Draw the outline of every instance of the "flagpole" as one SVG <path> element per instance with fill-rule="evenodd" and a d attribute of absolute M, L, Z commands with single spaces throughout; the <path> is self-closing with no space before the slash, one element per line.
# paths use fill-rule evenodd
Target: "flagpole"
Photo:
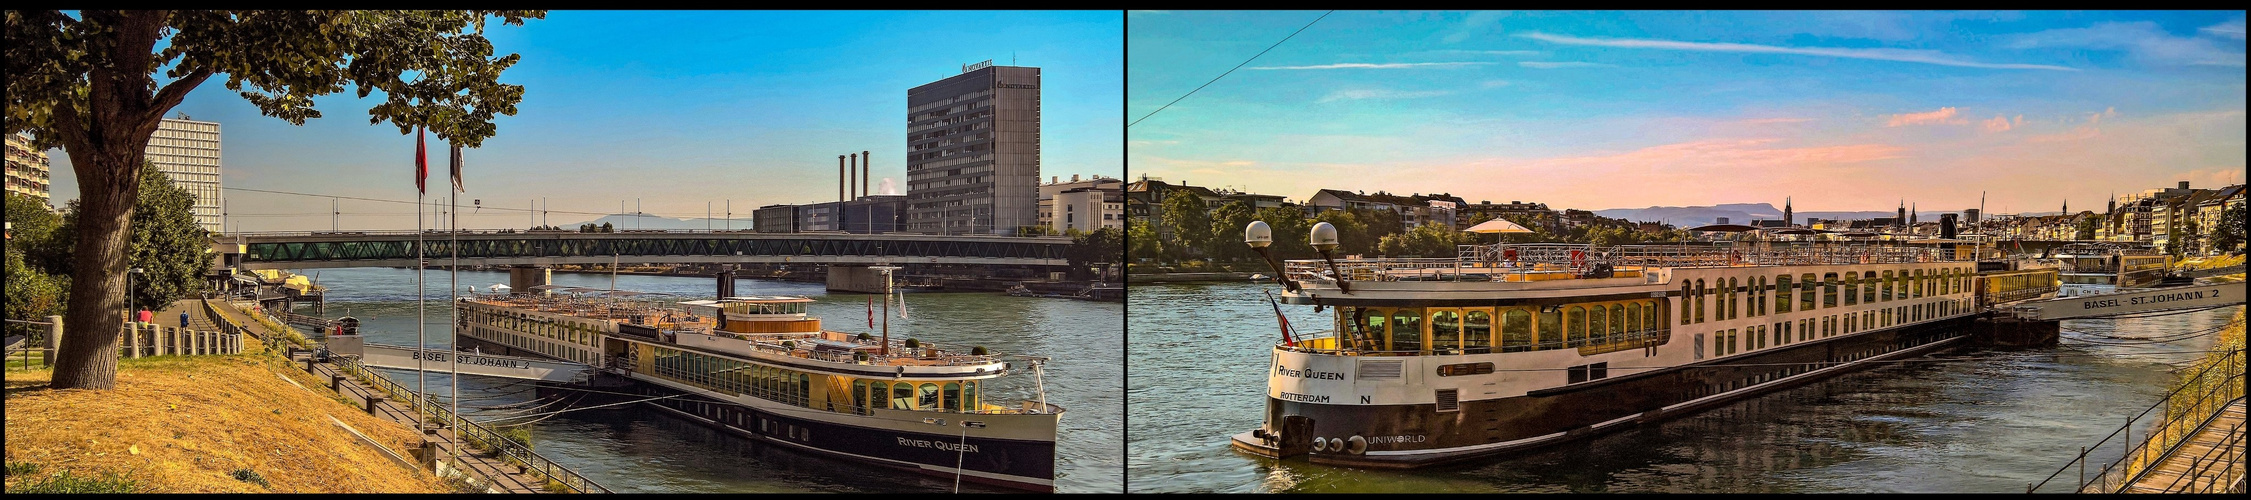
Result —
<path fill-rule="evenodd" d="M 416 250 L 417 264 L 416 268 L 417 286 L 417 322 L 418 342 L 415 347 L 418 353 L 424 351 L 427 345 L 426 334 L 426 297 L 425 226 L 422 207 L 426 197 L 426 152 L 424 147 L 422 131 L 418 126 L 416 159 L 417 165 L 417 241 Z M 427 429 L 427 418 L 421 417 L 429 411 L 424 407 L 427 391 L 425 355 L 416 358 L 418 387 L 415 404 L 418 416 L 416 424 L 418 430 Z"/>
<path fill-rule="evenodd" d="M 459 144 L 454 142 L 451 146 L 451 168 L 454 191 L 449 196 L 450 213 L 449 218 L 449 326 L 448 347 L 449 380 L 451 387 L 450 410 L 454 419 L 461 419 L 458 403 L 459 390 L 458 351 L 459 326 L 458 277 L 458 194 L 464 191 L 461 185 L 461 152 Z M 453 433 L 447 436 L 449 456 L 449 463 L 458 463 L 458 444 L 454 442 L 459 432 L 456 426 Z"/>

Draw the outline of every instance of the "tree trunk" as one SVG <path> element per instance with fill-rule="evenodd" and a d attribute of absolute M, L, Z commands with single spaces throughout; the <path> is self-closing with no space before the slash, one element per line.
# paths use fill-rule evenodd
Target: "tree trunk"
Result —
<path fill-rule="evenodd" d="M 107 390 L 114 387 L 125 287 L 132 216 L 141 185 L 140 169 L 150 137 L 163 114 L 210 73 L 202 71 L 167 86 L 160 95 L 150 95 L 153 84 L 148 73 L 156 41 L 169 13 L 164 11 L 84 11 L 87 20 L 113 27 L 109 59 L 115 64 L 98 66 L 89 72 L 84 116 L 60 106 L 56 110 L 57 132 L 71 158 L 81 191 L 70 300 L 65 311 L 65 335 L 57 354 L 50 388 Z"/>
<path fill-rule="evenodd" d="M 80 181 L 81 201 L 78 216 L 78 239 L 73 249 L 74 271 L 64 325 L 67 329 L 50 386 L 56 388 L 111 389 L 114 383 L 120 329 L 124 320 L 117 312 L 126 308 L 127 251 L 131 233 L 130 223 L 140 186 L 139 167 L 123 164 L 127 159 L 116 156 L 141 156 L 137 150 L 124 155 L 98 154 L 72 155 Z"/>

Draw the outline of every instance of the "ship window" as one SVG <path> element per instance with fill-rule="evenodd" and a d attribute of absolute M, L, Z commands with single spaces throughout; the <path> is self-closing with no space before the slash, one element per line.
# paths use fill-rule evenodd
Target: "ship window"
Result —
<path fill-rule="evenodd" d="M 1694 318 L 1697 323 L 1701 323 L 1705 322 L 1705 312 L 1707 303 L 1708 289 L 1704 280 L 1700 279 L 1696 281 L 1696 300 L 1694 306 Z"/>
<path fill-rule="evenodd" d="M 803 373 L 797 373 L 797 394 L 796 405 L 810 407 L 810 398 L 811 390 L 809 374 Z"/>
<path fill-rule="evenodd" d="M 1838 298 L 1839 276 L 1835 273 L 1825 273 L 1823 281 L 1823 308 L 1832 308 L 1838 306 Z"/>
<path fill-rule="evenodd" d="M 1692 289 L 1692 284 L 1684 280 L 1681 290 L 1680 297 L 1679 320 L 1681 325 L 1686 325 L 1691 323 L 1691 312 L 1693 308 L 1690 304 L 1693 296 Z"/>
<path fill-rule="evenodd" d="M 1881 300 L 1887 302 L 1893 300 L 1893 286 L 1896 281 L 1893 271 L 1887 270 L 1882 272 L 1880 296 Z"/>
<path fill-rule="evenodd" d="M 1419 315 L 1403 308 L 1392 315 L 1390 351 L 1420 351 L 1422 347 L 1422 332 Z"/>
<path fill-rule="evenodd" d="M 890 405 L 891 409 L 906 410 L 914 409 L 914 389 L 911 383 L 896 383 L 891 385 L 891 400 Z"/>
<path fill-rule="evenodd" d="M 1431 314 L 1430 319 L 1432 327 L 1432 349 L 1436 351 L 1458 349 L 1461 337 L 1459 316 L 1457 312 L 1450 310 L 1443 310 Z"/>
<path fill-rule="evenodd" d="M 1366 314 L 1363 318 L 1365 325 L 1364 334 L 1376 344 L 1374 348 L 1378 350 L 1387 350 L 1384 344 L 1386 337 L 1386 325 L 1388 321 L 1387 313 L 1381 309 L 1361 309 L 1361 313 Z"/>
<path fill-rule="evenodd" d="M 1640 302 L 1634 302 L 1624 305 L 1624 318 L 1623 325 L 1624 331 L 1637 334 L 1643 329 L 1643 325 L 1641 321 L 1643 313 L 1643 308 Z"/>
<path fill-rule="evenodd" d="M 1747 327 L 1742 329 L 1749 339 L 1745 342 L 1753 344 L 1749 347 L 1753 350 L 1767 348 L 1766 338 L 1758 334 L 1756 327 Z"/>
<path fill-rule="evenodd" d="M 1502 335 L 1501 339 L 1503 352 L 1520 352 L 1532 349 L 1533 339 L 1531 333 L 1531 314 L 1524 309 L 1515 308 L 1508 310 L 1502 314 Z"/>
<path fill-rule="evenodd" d="M 854 380 L 851 394 L 853 409 L 853 413 L 865 415 L 864 407 L 868 401 L 868 382 L 864 380 Z"/>
<path fill-rule="evenodd" d="M 1726 319 L 1735 319 L 1740 315 L 1741 302 L 1743 299 L 1741 291 L 1738 289 L 1740 284 L 1738 279 L 1730 277 L 1726 286 L 1728 291 L 1728 304 L 1726 312 Z"/>
<path fill-rule="evenodd" d="M 1726 342 L 1729 355 L 1740 352 L 1739 338 L 1737 329 L 1729 329 L 1726 333 L 1727 338 Z"/>
<path fill-rule="evenodd" d="M 1775 290 L 1774 312 L 1779 313 L 1784 313 L 1791 312 L 1792 290 L 1792 280 L 1790 276 L 1786 275 L 1780 275 L 1775 278 Z"/>
<path fill-rule="evenodd" d="M 1908 278 L 1907 287 L 1904 288 L 1909 294 L 1908 298 L 1920 298 L 1924 296 L 1923 286 L 1924 282 L 1923 270 L 1916 268 Z"/>
<path fill-rule="evenodd" d="M 1661 330 L 1663 325 L 1658 321 L 1659 315 L 1657 311 L 1659 302 L 1655 301 L 1650 301 L 1642 308 L 1643 320 L 1643 325 L 1650 330 Z"/>
<path fill-rule="evenodd" d="M 1816 275 L 1812 273 L 1806 273 L 1801 276 L 1799 295 L 1800 299 L 1799 310 L 1804 311 L 1813 311 L 1816 307 L 1816 294 L 1819 286 Z"/>
<path fill-rule="evenodd" d="M 962 408 L 966 411 L 974 412 L 983 410 L 982 404 L 978 397 L 977 390 L 980 383 L 976 381 L 964 381 L 962 384 Z"/>
<path fill-rule="evenodd" d="M 1608 317 L 1606 308 L 1600 304 L 1591 307 L 1591 315 L 1589 319 L 1589 334 L 1586 345 L 1603 345 L 1608 343 Z"/>
<path fill-rule="evenodd" d="M 915 409 L 937 409 L 940 402 L 940 389 L 935 383 L 924 383 L 919 386 L 919 395 L 916 399 L 915 404 Z"/>
<path fill-rule="evenodd" d="M 961 405 L 962 401 L 961 387 L 959 383 L 950 382 L 944 385 L 943 393 L 944 409 L 948 411 L 953 411 L 957 412 L 963 409 Z"/>
<path fill-rule="evenodd" d="M 1560 310 L 1551 308 L 1544 308 L 1539 314 L 1537 324 L 1538 336 L 1533 345 L 1533 350 L 1562 348 L 1559 344 L 1563 339 L 1562 331 L 1563 325 L 1562 314 Z"/>
<path fill-rule="evenodd" d="M 1857 305 L 1859 296 L 1860 282 L 1858 273 L 1850 272 L 1844 273 L 1844 285 L 1843 304 L 1847 306 Z"/>
<path fill-rule="evenodd" d="M 1487 352 L 1492 344 L 1492 322 L 1490 313 L 1483 311 L 1470 311 L 1464 315 L 1464 328 L 1463 343 L 1465 348 L 1476 349 L 1473 353 L 1480 352 Z"/>
<path fill-rule="evenodd" d="M 1610 312 L 1611 318 L 1609 324 L 1610 326 L 1609 331 L 1611 335 L 1607 341 L 1611 343 L 1624 341 L 1623 334 L 1626 330 L 1626 309 L 1624 305 L 1616 304 L 1610 305 Z"/>
<path fill-rule="evenodd" d="M 1585 321 L 1586 313 L 1585 308 L 1578 306 L 1573 306 L 1568 309 L 1564 322 L 1568 331 L 1566 347 L 1576 348 L 1584 345 L 1587 325 Z"/>

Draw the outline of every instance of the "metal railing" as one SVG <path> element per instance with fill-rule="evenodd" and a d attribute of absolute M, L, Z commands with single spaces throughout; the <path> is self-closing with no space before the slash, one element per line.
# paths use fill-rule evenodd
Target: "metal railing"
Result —
<path fill-rule="evenodd" d="M 2127 423 L 2090 447 L 2082 447 L 2079 455 L 2039 483 L 2029 484 L 2026 493 L 2032 493 L 2078 465 L 2077 492 L 2117 493 L 2122 491 L 2149 471 L 2154 470 L 2152 459 L 2163 460 L 2218 415 L 2220 408 L 2244 396 L 2244 350 L 2239 348 L 2210 364 L 2148 408 L 2128 419 Z M 2098 466 L 2093 476 L 2089 476 L 2088 466 L 2094 454 L 2114 439 L 2120 439 L 2120 454 L 2118 458 Z M 2132 427 L 2160 409 L 2168 409 L 2153 429 L 2140 443 L 2133 443 Z M 2203 392 L 2185 392 L 2193 387 L 2212 387 Z M 2199 419 L 2198 425 L 2184 425 L 2189 418 Z M 2175 403 L 2191 397 L 2197 398 L 2175 407 Z"/>
<path fill-rule="evenodd" d="M 1324 260 L 1292 260 L 1285 263 L 1285 273 L 1301 279 L 1328 281 L 1338 274 L 1350 281 L 1527 281 L 1526 276 L 1510 279 L 1510 275 L 1567 274 L 1573 277 L 1630 277 L 1649 268 L 1860 264 L 1879 263 L 1954 262 L 1971 260 L 1939 248 L 1867 245 L 1735 245 L 1731 246 L 1687 245 L 1626 245 L 1600 248 L 1587 244 L 1536 243 L 1524 244 L 1458 245 L 1456 258 L 1382 258 L 1337 260 L 1333 265 Z M 1592 274 L 1608 268 L 1612 275 Z M 1645 280 L 1655 280 L 1655 275 L 1643 274 Z"/>
<path fill-rule="evenodd" d="M 1543 350 L 1576 349 L 1590 351 L 1589 354 L 1641 348 L 1667 343 L 1671 333 L 1668 327 L 1619 332 L 1590 336 L 1578 340 L 1566 339 L 1526 343 L 1508 343 L 1504 338 L 1502 343 L 1479 346 L 1428 349 L 1430 355 L 1482 354 L 1496 352 L 1525 352 Z M 1293 339 L 1298 345 L 1277 343 L 1274 347 L 1285 351 L 1315 354 L 1349 354 L 1367 356 L 1422 356 L 1425 350 L 1388 350 L 1355 348 L 1352 344 L 1367 341 L 1338 336 L 1336 331 L 1332 329 L 1308 333 L 1299 332 L 1300 336 Z M 1309 346 L 1321 340 L 1330 340 L 1335 347 L 1326 348 Z"/>
<path fill-rule="evenodd" d="M 418 421 L 426 422 L 433 418 L 455 429 L 458 436 L 485 443 L 493 452 L 522 464 L 526 473 L 537 473 L 549 482 L 557 484 L 574 493 L 613 493 L 612 491 L 585 477 L 540 455 L 524 445 L 503 437 L 497 432 L 483 425 L 455 414 L 433 397 L 417 393 L 361 365 L 350 357 L 334 356 L 329 360 L 341 370 L 354 376 L 405 403 L 417 413 Z"/>
<path fill-rule="evenodd" d="M 2245 444 L 2244 422 L 2237 422 L 2229 427 L 2222 442 L 2191 459 L 2184 472 L 2160 489 L 2167 492 L 2186 493 L 2242 493 L 2241 487 L 2244 476 L 2244 457 L 2240 454 Z"/>

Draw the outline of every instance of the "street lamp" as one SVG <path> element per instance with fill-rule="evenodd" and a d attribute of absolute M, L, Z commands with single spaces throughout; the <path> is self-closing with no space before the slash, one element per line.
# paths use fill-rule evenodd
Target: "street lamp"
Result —
<path fill-rule="evenodd" d="M 139 274 L 143 273 L 143 268 L 130 268 L 127 273 L 128 285 L 127 293 L 129 301 L 129 309 L 128 313 L 131 318 L 138 320 L 137 298 L 134 294 L 135 289 L 133 275 Z"/>

